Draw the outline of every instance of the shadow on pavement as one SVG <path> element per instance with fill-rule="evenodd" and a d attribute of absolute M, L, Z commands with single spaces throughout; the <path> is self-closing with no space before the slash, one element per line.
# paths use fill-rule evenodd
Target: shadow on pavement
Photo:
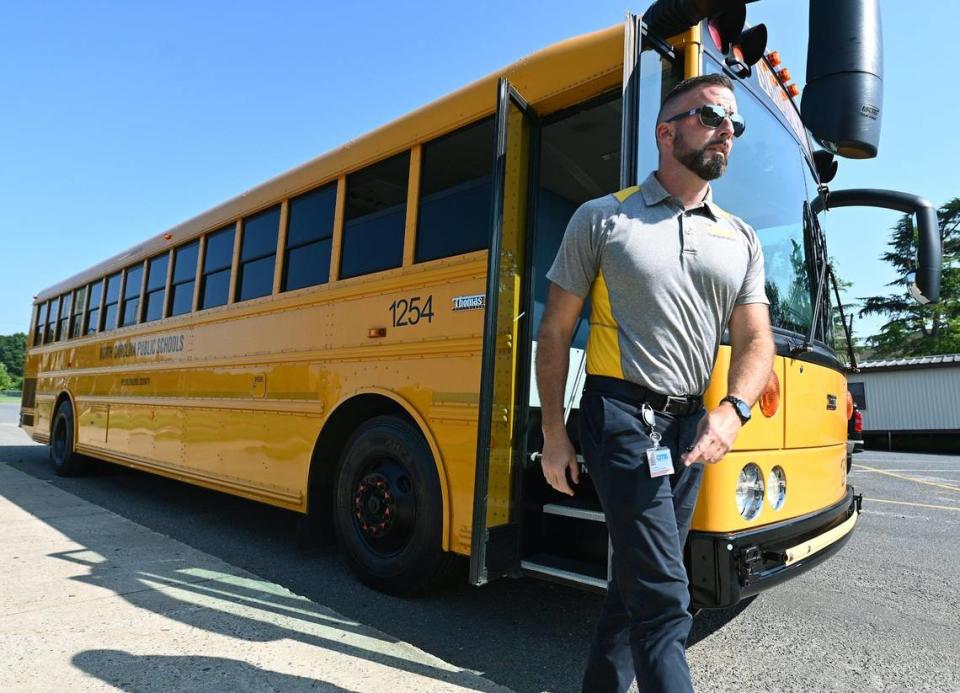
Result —
<path fill-rule="evenodd" d="M 351 690 L 325 682 L 262 669 L 239 660 L 213 657 L 187 656 L 133 655 L 119 650 L 88 650 L 75 655 L 71 660 L 73 665 L 86 673 L 129 693 L 156 690 L 159 682 L 164 689 L 174 691 L 256 691 L 271 690 L 288 692 L 311 691 L 323 693 L 352 693 Z"/>
<path fill-rule="evenodd" d="M 369 590 L 352 578 L 331 546 L 298 551 L 294 539 L 296 514 L 235 497 L 109 464 L 90 477 L 63 479 L 55 476 L 49 466 L 46 446 L 25 445 L 0 447 L 0 461 L 150 529 L 166 535 L 290 590 L 294 595 L 267 599 L 247 586 L 187 572 L 188 566 L 174 564 L 159 572 L 154 561 L 146 560 L 138 578 L 150 588 L 131 594 L 105 566 L 90 565 L 90 575 L 80 578 L 122 594 L 132 603 L 201 628 L 236 636 L 236 619 L 252 618 L 249 609 L 280 614 L 283 625 L 259 622 L 255 629 L 245 628 L 256 639 L 295 638 L 306 643 L 457 683 L 456 674 L 394 657 L 384 657 L 366 649 L 305 633 L 329 616 L 319 612 L 290 614 L 304 604 L 295 598 L 299 594 L 359 623 L 336 627 L 364 638 L 362 623 L 368 623 L 465 671 L 459 685 L 476 685 L 472 671 L 519 692 L 578 690 L 596 618 L 602 605 L 602 596 L 530 579 L 496 581 L 479 590 L 461 582 L 442 593 L 414 600 L 395 598 Z M 108 557 L 115 548 L 76 523 L 65 523 L 55 517 L 43 519 L 81 545 Z M 695 619 L 690 644 L 700 641 L 735 617 L 746 605 L 731 610 L 703 613 Z M 172 599 L 204 605 L 208 599 L 217 599 L 217 608 L 173 609 Z M 12 497 L 12 501 L 30 512 L 29 499 Z M 84 666 L 105 658 L 94 655 Z M 83 560 L 65 554 L 63 560 Z"/>

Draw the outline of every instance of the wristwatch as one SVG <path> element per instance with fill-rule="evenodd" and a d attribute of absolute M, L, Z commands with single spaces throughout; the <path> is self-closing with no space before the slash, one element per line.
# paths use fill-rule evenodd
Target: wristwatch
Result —
<path fill-rule="evenodd" d="M 721 399 L 721 402 L 730 402 L 733 406 L 734 410 L 741 421 L 742 425 L 744 425 L 752 419 L 751 408 L 745 401 L 731 395 L 729 395 Z"/>

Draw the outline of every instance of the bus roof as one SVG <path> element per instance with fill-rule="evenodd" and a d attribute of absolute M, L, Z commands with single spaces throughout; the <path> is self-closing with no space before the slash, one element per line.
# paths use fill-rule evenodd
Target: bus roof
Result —
<path fill-rule="evenodd" d="M 273 178 L 243 193 L 42 291 L 34 299 L 41 302 L 193 239 L 285 199 L 318 186 L 409 148 L 417 143 L 432 139 L 496 112 L 496 84 L 500 77 L 507 77 L 524 97 L 543 114 L 564 106 L 570 95 L 570 85 L 585 98 L 615 86 L 622 81 L 623 47 L 623 24 L 565 40 L 547 47 L 341 146 Z"/>

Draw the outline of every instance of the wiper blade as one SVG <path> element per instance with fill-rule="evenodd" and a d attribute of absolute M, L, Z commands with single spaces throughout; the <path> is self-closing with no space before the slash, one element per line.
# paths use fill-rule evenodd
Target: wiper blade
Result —
<path fill-rule="evenodd" d="M 817 284 L 816 299 L 813 310 L 810 328 L 808 334 L 803 342 L 790 350 L 794 354 L 811 352 L 817 326 L 819 319 L 820 310 L 823 299 L 823 290 L 829 265 L 824 257 L 819 275 Z"/>
<path fill-rule="evenodd" d="M 850 371 L 854 373 L 861 372 L 857 364 L 854 349 L 852 342 L 851 330 L 848 326 L 843 309 L 843 305 L 840 296 L 838 282 L 831 267 L 829 271 L 833 286 L 838 308 L 846 339 L 848 354 L 850 361 Z"/>

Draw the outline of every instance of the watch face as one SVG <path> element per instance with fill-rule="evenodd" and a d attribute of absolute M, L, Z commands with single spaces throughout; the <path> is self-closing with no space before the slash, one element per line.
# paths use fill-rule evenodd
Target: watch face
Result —
<path fill-rule="evenodd" d="M 751 418 L 751 409 L 745 402 L 734 397 L 731 396 L 725 399 L 733 405 L 741 420 L 745 422 Z"/>

